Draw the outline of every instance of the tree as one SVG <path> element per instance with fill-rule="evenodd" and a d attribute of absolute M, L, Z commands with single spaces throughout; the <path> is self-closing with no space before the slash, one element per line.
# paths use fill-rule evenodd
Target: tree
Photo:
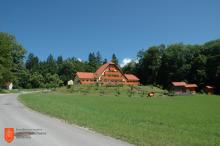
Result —
<path fill-rule="evenodd" d="M 202 50 L 200 54 L 205 56 L 206 60 L 205 71 L 204 73 L 204 69 L 203 67 L 201 72 L 199 69 L 200 72 L 198 73 L 202 76 L 206 76 L 205 83 L 211 85 L 213 85 L 218 93 L 220 93 L 220 78 L 219 74 L 220 62 L 220 39 L 216 39 L 218 40 L 213 40 L 205 43 L 205 44 L 201 46 L 202 48 Z"/>
<path fill-rule="evenodd" d="M 48 67 L 48 65 L 46 61 L 40 61 L 39 63 L 38 72 L 43 75 L 45 75 L 49 72 Z"/>
<path fill-rule="evenodd" d="M 37 56 L 34 56 L 33 52 L 32 54 L 31 52 L 28 56 L 27 60 L 25 65 L 27 69 L 31 72 L 38 72 L 39 62 L 39 60 Z"/>
<path fill-rule="evenodd" d="M 86 71 L 85 67 L 85 63 L 78 60 L 74 58 L 70 59 L 68 59 L 64 61 L 62 65 L 59 69 L 58 74 L 61 80 L 63 81 L 64 85 L 66 85 L 69 80 L 73 79 L 75 74 L 76 74 L 77 71 Z"/>
<path fill-rule="evenodd" d="M 137 74 L 137 67 L 135 66 L 137 66 L 136 62 L 132 61 L 130 62 L 123 67 L 122 70 L 124 73 L 135 74 Z"/>
<path fill-rule="evenodd" d="M 61 81 L 59 77 L 57 74 L 53 74 L 53 75 L 49 73 L 47 73 L 45 77 L 45 87 L 48 88 L 56 88 L 62 85 L 63 81 L 62 83 L 62 79 Z"/>
<path fill-rule="evenodd" d="M 50 54 L 47 59 L 46 63 L 47 69 L 46 68 L 47 72 L 47 73 L 56 74 L 57 72 L 57 66 L 56 61 L 51 54 Z"/>
<path fill-rule="evenodd" d="M 199 55 L 193 59 L 192 63 L 191 76 L 190 74 L 191 80 L 191 81 L 199 85 L 200 88 L 203 88 L 205 84 L 207 76 L 206 70 L 207 58 L 205 55 Z"/>
<path fill-rule="evenodd" d="M 37 88 L 44 87 L 44 77 L 40 74 L 38 72 L 34 72 L 30 77 L 30 81 L 32 89 L 33 88 Z"/>
<path fill-rule="evenodd" d="M 57 59 L 57 63 L 59 69 L 60 65 L 61 67 L 63 63 L 63 57 L 62 56 L 58 56 Z"/>
<path fill-rule="evenodd" d="M 11 47 L 13 37 L 8 34 L 4 33 L 0 33 L 0 82 L 2 87 L 5 82 L 5 75 L 9 75 L 10 74 L 10 70 L 12 66 L 12 64 L 11 57 L 12 59 L 11 52 L 12 48 Z"/>
<path fill-rule="evenodd" d="M 102 57 L 99 51 L 96 53 L 97 66 L 99 66 L 103 63 L 102 58 Z"/>
<path fill-rule="evenodd" d="M 117 65 L 118 65 L 118 60 L 115 54 L 113 53 L 111 61 Z"/>
<path fill-rule="evenodd" d="M 202 46 L 203 50 L 203 54 L 207 56 L 208 57 L 215 56 L 220 54 L 220 39 L 216 39 L 218 40 L 213 40 L 206 43 Z"/>
<path fill-rule="evenodd" d="M 70 80 L 73 79 L 73 76 L 75 72 L 74 65 L 70 60 L 68 60 L 64 62 L 63 63 L 58 72 L 59 75 L 61 80 L 63 81 L 66 86 L 67 82 L 68 81 Z"/>
<path fill-rule="evenodd" d="M 153 84 L 157 83 L 158 79 L 158 76 L 159 70 L 161 66 L 161 59 L 163 51 L 165 48 L 164 44 L 159 46 L 155 46 L 151 47 L 146 51 L 143 50 L 138 53 L 138 60 L 139 58 L 138 65 L 138 75 L 140 78 L 143 84 Z"/>
<path fill-rule="evenodd" d="M 105 64 L 109 61 L 105 58 L 102 64 Z"/>
<path fill-rule="evenodd" d="M 161 66 L 159 72 L 159 80 L 158 78 L 159 83 L 163 85 L 164 87 L 168 87 L 171 82 L 174 81 L 188 81 L 188 78 L 186 78 L 190 75 L 191 65 L 192 59 L 194 58 L 194 54 L 191 50 L 192 47 L 187 45 L 179 44 L 173 44 L 169 46 L 164 50 L 161 60 Z"/>
<path fill-rule="evenodd" d="M 0 32 L 0 84 L 3 85 L 7 82 L 12 81 L 12 82 L 16 81 L 20 70 L 21 69 L 25 66 L 23 66 L 23 61 L 24 55 L 26 52 L 24 48 L 17 42 L 15 37 L 14 36 L 7 33 Z M 16 83 L 15 84 L 16 86 Z"/>
<path fill-rule="evenodd" d="M 31 75 L 29 71 L 30 70 L 28 70 L 24 68 L 20 70 L 19 75 L 17 79 L 17 81 L 18 87 L 27 89 L 32 88 L 31 81 L 30 82 Z"/>
<path fill-rule="evenodd" d="M 96 56 L 94 52 L 91 53 L 89 53 L 88 60 L 88 66 L 87 71 L 91 72 L 95 72 L 102 63 L 102 58 L 100 53 L 98 52 L 97 51 Z"/>

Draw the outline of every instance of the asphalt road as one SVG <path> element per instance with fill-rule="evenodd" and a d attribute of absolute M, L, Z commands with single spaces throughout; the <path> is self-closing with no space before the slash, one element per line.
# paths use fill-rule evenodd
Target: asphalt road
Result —
<path fill-rule="evenodd" d="M 132 146 L 125 142 L 111 138 L 112 137 L 105 136 L 75 125 L 71 125 L 64 122 L 58 119 L 47 116 L 31 110 L 23 106 L 17 99 L 17 94 L 9 94 L 7 95 L 0 95 L 0 146 Z M 8 127 L 14 128 L 15 134 L 14 140 L 9 144 L 4 140 L 4 128 Z"/>

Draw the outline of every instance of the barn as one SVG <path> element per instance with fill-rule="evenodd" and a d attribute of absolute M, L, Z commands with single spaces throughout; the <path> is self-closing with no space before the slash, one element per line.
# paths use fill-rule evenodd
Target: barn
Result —
<path fill-rule="evenodd" d="M 139 78 L 132 74 L 124 74 L 121 70 L 116 64 L 112 62 L 107 62 L 109 63 L 104 64 L 98 68 L 98 69 L 95 73 L 87 72 L 77 72 L 75 76 L 75 81 L 81 84 L 97 84 L 95 83 L 104 84 L 111 84 L 115 85 L 119 84 L 134 85 L 140 85 Z"/>

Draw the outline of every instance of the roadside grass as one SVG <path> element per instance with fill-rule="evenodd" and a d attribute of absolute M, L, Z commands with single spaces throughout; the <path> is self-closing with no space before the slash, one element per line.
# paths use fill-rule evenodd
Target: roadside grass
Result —
<path fill-rule="evenodd" d="M 4 89 L 0 89 L 0 93 L 4 94 L 17 93 L 29 92 L 38 91 L 47 90 L 45 89 L 38 88 L 36 89 L 14 89 L 10 90 Z"/>
<path fill-rule="evenodd" d="M 123 94 L 119 96 L 105 96 L 95 95 L 71 94 L 62 92 L 52 92 L 50 93 L 36 93 L 21 95 L 18 99 L 29 107 L 37 111 L 59 118 L 63 119 L 71 123 L 77 124 L 116 138 L 124 140 L 139 146 L 193 146 L 197 145 L 212 146 L 220 145 L 220 96 L 195 95 L 187 96 L 158 96 L 151 98 L 147 98 L 139 96 L 128 97 Z"/>
<path fill-rule="evenodd" d="M 17 89 L 9 90 L 4 89 L 0 89 L 0 93 L 4 94 L 13 93 L 18 93 L 19 91 Z"/>

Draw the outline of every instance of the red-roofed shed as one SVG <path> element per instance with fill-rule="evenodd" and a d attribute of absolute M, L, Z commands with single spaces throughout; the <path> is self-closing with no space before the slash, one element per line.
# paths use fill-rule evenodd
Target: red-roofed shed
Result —
<path fill-rule="evenodd" d="M 174 93 L 177 94 L 184 94 L 188 92 L 186 91 L 193 93 L 197 92 L 196 91 L 196 88 L 199 87 L 195 84 L 188 84 L 185 82 L 172 82 L 172 88 L 171 88 Z"/>
<path fill-rule="evenodd" d="M 137 85 L 140 85 L 139 78 L 138 79 L 135 75 L 131 74 L 125 74 L 125 76 L 127 79 L 127 84 L 135 85 L 133 84 Z"/>
<path fill-rule="evenodd" d="M 94 73 L 86 72 L 77 72 L 76 75 L 77 76 L 80 78 L 87 79 L 94 79 Z"/>
<path fill-rule="evenodd" d="M 175 86 L 181 87 L 186 85 L 186 83 L 184 82 L 172 82 L 172 85 Z"/>
<path fill-rule="evenodd" d="M 186 84 L 185 86 L 187 90 L 189 90 L 193 93 L 197 92 L 196 91 L 197 86 L 198 87 L 196 84 Z"/>
<path fill-rule="evenodd" d="M 94 73 L 86 72 L 77 72 L 76 75 L 75 80 L 76 80 L 82 84 L 94 84 L 95 82 L 95 78 Z"/>
<path fill-rule="evenodd" d="M 205 85 L 205 90 L 207 94 L 213 94 L 214 90 L 214 87 L 212 86 L 207 85 L 206 87 Z"/>
<path fill-rule="evenodd" d="M 178 95 L 185 93 L 186 93 L 186 88 L 185 87 L 186 83 L 184 82 L 172 82 L 172 87 L 171 88 L 172 92 L 173 92 Z"/>

